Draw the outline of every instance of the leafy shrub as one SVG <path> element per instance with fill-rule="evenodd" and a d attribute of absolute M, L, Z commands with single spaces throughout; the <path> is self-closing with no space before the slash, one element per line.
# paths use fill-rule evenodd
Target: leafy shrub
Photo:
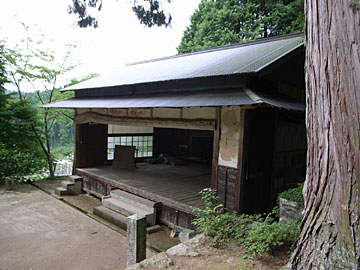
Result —
<path fill-rule="evenodd" d="M 275 221 L 273 218 L 269 217 L 264 220 L 264 221 L 253 226 L 249 227 L 246 237 L 241 237 L 237 239 L 239 243 L 245 250 L 245 252 L 254 255 L 262 255 L 267 252 L 271 251 L 276 248 L 282 246 L 286 244 L 291 246 L 296 240 L 299 234 L 298 223 L 294 221 L 290 222 L 287 224 L 281 222 Z"/>
<path fill-rule="evenodd" d="M 210 245 L 217 247 L 221 247 L 232 238 L 237 240 L 240 245 L 244 248 L 246 253 L 254 255 L 261 255 L 285 244 L 290 245 L 294 243 L 297 238 L 299 232 L 298 227 L 298 223 L 294 221 L 287 224 L 281 222 L 275 221 L 272 217 L 268 216 L 265 218 L 260 215 L 250 215 L 242 214 L 240 215 L 224 213 L 224 206 L 218 202 L 219 199 L 216 195 L 216 191 L 210 188 L 206 188 L 200 192 L 205 202 L 205 209 L 194 208 L 194 213 L 196 217 L 193 222 L 198 231 L 207 235 L 210 239 Z"/>
<path fill-rule="evenodd" d="M 277 218 L 280 218 L 280 207 L 278 203 L 272 210 L 272 214 Z"/>
<path fill-rule="evenodd" d="M 299 183 L 297 187 L 289 189 L 279 194 L 278 198 L 283 198 L 288 200 L 297 202 L 302 203 L 304 203 L 304 199 L 302 193 L 304 183 Z"/>
<path fill-rule="evenodd" d="M 205 209 L 194 208 L 194 212 L 196 217 L 193 221 L 194 226 L 195 225 L 199 232 L 203 233 L 209 236 L 211 240 L 211 245 L 219 247 L 223 245 L 232 236 L 235 224 L 236 216 L 231 214 L 223 213 L 223 205 L 217 202 L 219 198 L 215 195 L 216 191 L 210 188 L 204 188 L 200 193 L 205 201 Z"/>

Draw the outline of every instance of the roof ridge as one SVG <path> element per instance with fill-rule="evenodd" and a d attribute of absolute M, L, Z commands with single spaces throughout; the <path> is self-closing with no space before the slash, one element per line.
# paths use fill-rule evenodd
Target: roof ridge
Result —
<path fill-rule="evenodd" d="M 207 53 L 224 50 L 236 48 L 243 47 L 251 45 L 265 43 L 270 41 L 281 40 L 297 37 L 303 36 L 305 32 L 298 32 L 300 33 L 295 33 L 277 36 L 275 36 L 264 38 L 260 38 L 255 40 L 239 43 L 229 45 L 221 46 L 203 50 L 198 51 L 179 54 L 157 58 L 140 61 L 126 64 L 125 66 L 133 66 L 135 65 L 148 63 L 177 58 L 183 57 L 200 54 Z"/>

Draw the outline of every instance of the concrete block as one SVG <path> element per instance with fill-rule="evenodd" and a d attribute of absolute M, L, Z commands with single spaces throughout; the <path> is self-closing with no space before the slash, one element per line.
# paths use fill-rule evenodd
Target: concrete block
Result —
<path fill-rule="evenodd" d="M 55 194 L 59 196 L 67 195 L 71 194 L 70 191 L 62 187 L 59 187 L 55 189 Z"/>
<path fill-rule="evenodd" d="M 122 215 L 103 206 L 100 206 L 93 208 L 93 214 L 101 218 L 118 227 L 125 230 L 127 229 L 127 222 L 128 218 L 127 217 Z"/>
<path fill-rule="evenodd" d="M 136 264 L 129 266 L 124 270 L 141 270 L 142 267 L 141 267 L 140 263 L 136 263 Z"/>
<path fill-rule="evenodd" d="M 74 186 L 74 182 L 66 180 L 61 182 L 61 186 L 66 189 L 71 186 Z"/>
<path fill-rule="evenodd" d="M 70 181 L 75 182 L 82 182 L 83 180 L 84 179 L 80 176 L 76 175 L 71 175 L 70 177 L 69 175 Z"/>
<path fill-rule="evenodd" d="M 127 240 L 128 244 L 127 257 L 127 266 L 130 266 L 139 262 L 146 258 L 146 217 L 136 214 L 128 217 L 127 228 Z"/>
<path fill-rule="evenodd" d="M 154 211 L 154 208 L 157 207 L 157 203 L 141 197 L 119 189 L 115 189 L 110 192 L 111 197 L 118 200 L 135 205 L 138 207 L 150 212 Z"/>
<path fill-rule="evenodd" d="M 102 200 L 103 207 L 104 206 L 125 216 L 129 216 L 135 214 L 145 216 L 149 225 L 154 225 L 155 223 L 155 216 L 153 212 L 150 212 L 137 207 L 137 206 L 130 203 L 128 203 L 112 198 L 106 198 Z"/>
<path fill-rule="evenodd" d="M 77 195 L 82 193 L 82 192 L 81 188 L 82 184 L 81 182 L 76 182 L 74 183 L 72 184 L 74 185 L 68 185 L 67 189 L 72 193 L 70 194 Z"/>

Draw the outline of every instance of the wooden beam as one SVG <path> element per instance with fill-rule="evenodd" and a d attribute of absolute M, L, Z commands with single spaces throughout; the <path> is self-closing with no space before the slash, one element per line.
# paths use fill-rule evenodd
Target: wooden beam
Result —
<path fill-rule="evenodd" d="M 102 114 L 94 112 L 85 112 L 87 113 L 80 114 L 75 117 L 75 122 L 78 124 L 89 123 L 114 124 L 132 126 L 149 126 L 153 127 L 176 128 L 186 129 L 205 130 L 216 130 L 216 121 L 211 119 L 182 119 L 156 118 L 138 118 L 120 117 Z"/>
<path fill-rule="evenodd" d="M 74 122 L 74 155 L 73 162 L 72 173 L 73 175 L 76 174 L 76 171 L 78 159 L 77 154 L 78 156 L 77 146 L 78 148 L 79 134 L 79 129 L 78 125 Z M 74 116 L 75 118 L 78 113 L 78 110 L 76 109 L 74 109 Z"/>

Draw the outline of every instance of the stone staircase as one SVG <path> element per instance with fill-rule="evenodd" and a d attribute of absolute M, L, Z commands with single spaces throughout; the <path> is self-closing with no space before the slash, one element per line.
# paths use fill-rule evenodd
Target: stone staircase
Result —
<path fill-rule="evenodd" d="M 77 175 L 71 175 L 73 176 L 69 176 L 69 180 L 62 181 L 61 184 L 62 186 L 55 189 L 55 194 L 59 196 L 68 195 L 77 195 L 82 193 L 82 181 L 83 181 L 82 177 L 81 177 Z"/>
<path fill-rule="evenodd" d="M 148 226 L 154 226 L 156 223 L 156 215 L 157 209 L 160 205 L 160 204 L 146 199 L 130 193 L 123 191 L 119 189 L 115 189 L 110 192 L 110 196 L 104 196 L 102 199 L 102 206 L 95 207 L 93 210 L 93 214 L 121 228 L 126 230 L 127 224 L 127 217 L 136 214 L 142 215 L 146 217 Z"/>

